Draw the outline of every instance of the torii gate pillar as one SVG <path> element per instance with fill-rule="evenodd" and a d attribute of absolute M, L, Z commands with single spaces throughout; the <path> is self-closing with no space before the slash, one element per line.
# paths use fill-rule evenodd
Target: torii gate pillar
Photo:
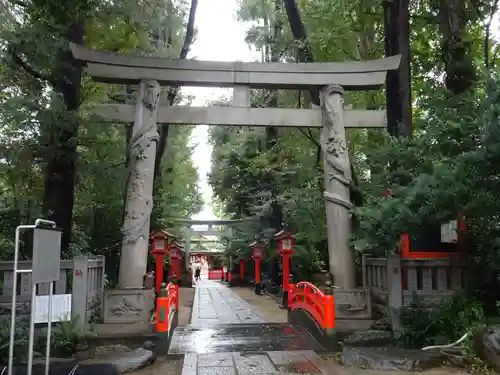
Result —
<path fill-rule="evenodd" d="M 132 135 L 129 151 L 130 160 L 126 202 L 124 220 L 122 230 L 122 244 L 120 261 L 118 285 L 120 289 L 137 288 L 143 288 L 143 278 L 146 273 L 150 220 L 153 204 L 153 191 L 154 167 L 158 137 L 156 122 L 160 90 L 160 86 L 157 81 L 141 80 L 139 88 Z"/>
<path fill-rule="evenodd" d="M 352 289 L 356 288 L 353 252 L 349 245 L 351 230 L 349 210 L 352 206 L 350 199 L 351 170 L 347 145 L 344 118 L 344 89 L 338 85 L 331 85 L 324 88 L 320 91 L 321 108 L 323 113 L 323 127 L 321 141 L 324 159 L 324 178 L 328 236 L 329 261 L 330 271 L 334 277 L 334 284 L 343 289 Z"/>
<path fill-rule="evenodd" d="M 152 290 L 144 289 L 143 278 L 146 273 L 149 241 L 150 218 L 153 206 L 153 190 L 154 168 L 158 135 L 156 123 L 160 89 L 159 82 L 152 80 L 141 80 L 138 86 L 138 94 L 132 135 L 129 151 L 129 175 L 127 183 L 127 193 L 122 231 L 122 241 L 118 285 L 117 290 L 110 290 L 106 292 L 104 302 L 104 323 L 124 323 L 147 322 L 154 302 L 154 295 Z"/>

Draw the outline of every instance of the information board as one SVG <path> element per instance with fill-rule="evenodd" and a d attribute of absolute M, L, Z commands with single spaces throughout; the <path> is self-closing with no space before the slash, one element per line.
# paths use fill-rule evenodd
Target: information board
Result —
<path fill-rule="evenodd" d="M 72 294 L 59 294 L 52 296 L 52 322 L 68 321 L 71 320 L 71 312 Z M 48 323 L 49 319 L 48 320 L 49 295 L 44 295 L 42 296 L 36 296 L 34 313 L 35 317 L 35 323 Z"/>

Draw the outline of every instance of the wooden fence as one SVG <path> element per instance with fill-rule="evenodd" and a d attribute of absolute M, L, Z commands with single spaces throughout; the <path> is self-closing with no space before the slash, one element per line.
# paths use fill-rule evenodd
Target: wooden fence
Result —
<path fill-rule="evenodd" d="M 465 265 L 458 259 L 452 257 L 443 259 L 402 259 L 398 256 L 392 255 L 385 258 L 377 258 L 363 257 L 363 287 L 371 292 L 372 306 L 374 318 L 380 318 L 388 315 L 392 323 L 398 325 L 398 319 L 394 319 L 403 306 L 409 306 L 417 295 L 422 307 L 431 308 L 437 307 L 443 299 L 451 296 L 465 287 Z"/>
<path fill-rule="evenodd" d="M 84 329 L 90 320 L 101 320 L 103 313 L 101 306 L 103 299 L 105 277 L 104 273 L 105 259 L 102 255 L 94 259 L 90 259 L 85 256 L 78 256 L 70 260 L 61 260 L 61 275 L 59 280 L 54 283 L 54 294 L 72 294 L 71 318 Z M 18 274 L 17 285 L 13 286 L 13 261 L 0 262 L 1 293 L 0 298 L 0 315 L 10 315 L 12 294 L 14 290 L 17 295 L 17 302 L 16 307 L 18 315 L 26 315 L 30 313 L 31 309 L 32 280 L 31 273 L 24 273 Z M 49 295 L 49 283 L 37 284 L 37 295 Z M 19 261 L 18 270 L 28 270 L 32 268 L 32 261 Z"/>

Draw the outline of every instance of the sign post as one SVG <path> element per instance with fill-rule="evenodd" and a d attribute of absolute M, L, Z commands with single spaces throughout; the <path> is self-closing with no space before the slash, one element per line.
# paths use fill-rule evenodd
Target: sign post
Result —
<path fill-rule="evenodd" d="M 52 303 L 54 288 L 54 282 L 60 279 L 61 231 L 57 230 L 55 222 L 41 219 L 37 219 L 34 225 L 21 225 L 16 228 L 15 237 L 13 280 L 14 289 L 12 294 L 11 307 L 11 319 L 9 348 L 8 371 L 8 375 L 13 375 L 14 340 L 15 336 L 17 292 L 16 294 L 17 276 L 20 273 L 32 273 L 32 289 L 29 331 L 27 375 L 31 375 L 32 373 L 36 303 L 36 285 L 39 283 L 49 283 L 47 334 L 45 366 L 45 375 L 49 375 L 50 355 L 52 320 Z M 20 236 L 21 232 L 27 230 L 34 230 L 33 243 L 33 249 L 32 270 L 18 270 Z"/>

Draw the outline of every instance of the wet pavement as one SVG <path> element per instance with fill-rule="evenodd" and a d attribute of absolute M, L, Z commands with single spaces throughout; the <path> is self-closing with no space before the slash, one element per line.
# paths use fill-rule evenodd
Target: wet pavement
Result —
<path fill-rule="evenodd" d="M 276 351 L 272 352 L 248 353 L 193 354 L 187 354 L 184 359 L 184 365 L 181 375 L 271 375 L 298 375 L 335 374 L 331 370 L 329 364 L 320 357 L 313 351 Z"/>
<path fill-rule="evenodd" d="M 190 325 L 176 328 L 169 347 L 168 355 L 185 355 L 182 375 L 260 375 L 331 374 L 325 370 L 327 365 L 315 352 L 325 350 L 305 329 L 285 323 L 268 323 L 254 311 L 250 305 L 227 287 L 215 281 L 203 280 L 196 285 L 196 289 Z"/>
<path fill-rule="evenodd" d="M 254 324 L 222 325 L 202 328 L 196 327 L 183 327 L 177 328 L 172 339 L 169 350 L 169 354 L 201 353 L 246 352 L 268 351 L 305 350 L 324 351 L 324 349 L 305 329 L 287 324 L 259 323 L 261 324 Z"/>
<path fill-rule="evenodd" d="M 196 290 L 191 319 L 191 325 L 196 326 L 209 326 L 221 324 L 261 323 L 266 321 L 252 310 L 251 306 L 227 287 L 217 282 L 209 280 L 203 280 L 196 285 Z"/>

